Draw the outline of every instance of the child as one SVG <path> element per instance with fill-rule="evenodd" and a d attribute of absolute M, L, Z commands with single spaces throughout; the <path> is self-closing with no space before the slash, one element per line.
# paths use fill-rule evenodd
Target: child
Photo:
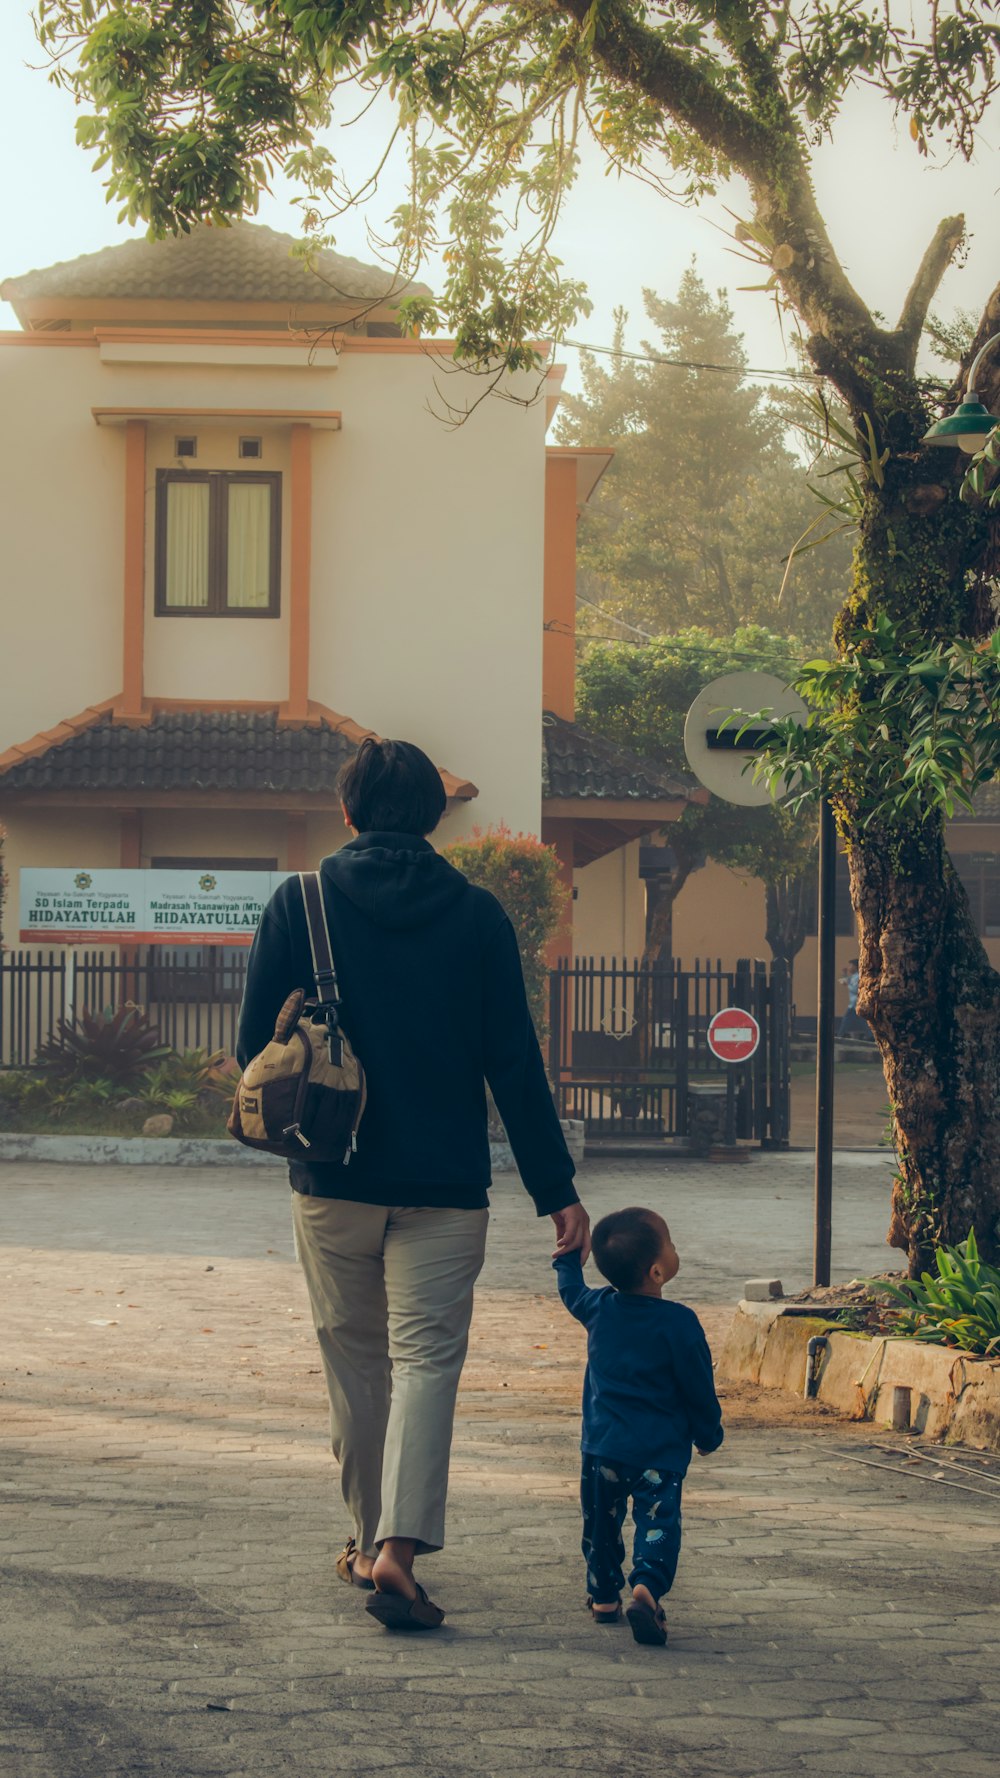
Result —
<path fill-rule="evenodd" d="M 630 1497 L 635 1530 L 627 1621 L 637 1642 L 662 1646 L 668 1638 L 659 1598 L 669 1591 L 675 1575 L 681 1540 L 681 1487 L 694 1444 L 703 1456 L 721 1446 L 723 1434 L 708 1345 L 696 1315 L 683 1304 L 661 1301 L 663 1287 L 675 1277 L 680 1263 L 665 1220 L 654 1211 L 632 1206 L 603 1217 L 592 1231 L 593 1257 L 612 1288 L 592 1289 L 585 1284 L 578 1250 L 553 1258 L 563 1304 L 588 1330 L 588 1363 L 584 1381 L 581 1497 L 589 1608 L 598 1625 L 621 1622 L 624 1548 L 620 1533 Z"/>

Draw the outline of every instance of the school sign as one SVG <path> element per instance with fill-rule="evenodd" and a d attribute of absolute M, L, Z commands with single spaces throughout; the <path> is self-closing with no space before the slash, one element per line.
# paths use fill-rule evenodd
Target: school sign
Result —
<path fill-rule="evenodd" d="M 288 872 L 25 868 L 20 871 L 21 944 L 205 944 L 250 945 L 265 903 Z"/>

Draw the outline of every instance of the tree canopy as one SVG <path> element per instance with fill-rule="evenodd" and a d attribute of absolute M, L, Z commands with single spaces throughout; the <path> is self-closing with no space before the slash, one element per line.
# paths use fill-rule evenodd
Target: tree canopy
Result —
<path fill-rule="evenodd" d="M 810 648 L 827 647 L 849 572 L 850 550 L 846 529 L 819 549 L 803 550 L 788 570 L 786 561 L 817 519 L 816 501 L 804 463 L 788 446 L 790 407 L 746 379 L 746 356 L 724 291 L 712 296 L 693 266 L 684 271 L 675 301 L 644 292 L 646 314 L 659 333 L 659 341 L 645 345 L 646 363 L 623 351 L 624 315 L 617 317 L 616 354 L 607 364 L 582 353 L 583 393 L 562 396 L 557 436 L 566 443 L 614 445 L 616 455 L 597 497 L 580 516 L 579 551 L 582 632 L 607 630 L 606 614 L 634 628 L 666 634 L 696 623 L 724 636 L 749 623 L 799 634 Z M 732 375 L 711 367 L 732 366 Z"/>
<path fill-rule="evenodd" d="M 695 199 L 735 170 L 750 184 L 754 215 L 736 229 L 746 249 L 815 337 L 812 350 L 820 369 L 863 383 L 852 346 L 874 333 L 901 369 L 910 368 L 929 299 L 962 234 L 954 218 L 936 234 L 896 329 L 882 328 L 867 310 L 837 259 L 813 193 L 809 147 L 829 132 L 848 92 L 859 83 L 882 90 L 923 152 L 935 138 L 966 156 L 1000 77 L 997 6 L 966 0 L 929 12 L 923 32 L 901 0 L 803 0 L 769 8 L 756 0 L 666 0 L 651 9 L 638 0 L 382 0 L 37 0 L 38 32 L 56 74 L 90 110 L 79 119 L 79 139 L 96 153 L 123 215 L 163 231 L 252 212 L 276 164 L 303 178 L 308 225 L 328 234 L 344 211 L 376 191 L 379 169 L 356 191 L 321 134 L 331 115 L 354 115 L 361 94 L 387 92 L 395 104 L 386 152 L 398 141 L 408 157 L 408 196 L 379 227 L 403 283 L 439 254 L 448 272 L 435 296 L 409 298 L 410 324 L 454 331 L 461 355 L 485 368 L 533 366 L 538 335 L 559 337 L 588 304 L 581 282 L 566 275 L 553 250 L 560 205 L 579 168 L 579 141 L 589 135 L 615 167 Z"/>

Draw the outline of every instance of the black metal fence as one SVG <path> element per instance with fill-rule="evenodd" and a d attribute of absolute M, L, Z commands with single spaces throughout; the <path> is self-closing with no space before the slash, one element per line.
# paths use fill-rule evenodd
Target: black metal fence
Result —
<path fill-rule="evenodd" d="M 127 953 L 80 950 L 0 953 L 0 1067 L 31 1067 L 39 1049 L 62 1019 L 85 1009 L 94 1012 L 131 1003 L 142 1006 L 159 1029 L 162 1041 L 179 1050 L 203 1048 L 233 1053 L 248 956 L 246 948 L 226 946 L 146 947 L 132 960 Z"/>
<path fill-rule="evenodd" d="M 550 974 L 550 1070 L 561 1116 L 583 1120 L 590 1137 L 696 1137 L 715 1123 L 728 1140 L 753 1139 L 770 1148 L 788 1145 L 791 1009 L 788 970 L 784 963 L 740 960 L 734 970 L 710 963 L 655 965 L 601 957 L 564 962 Z M 708 1048 L 707 1029 L 715 1013 L 732 1006 L 754 1013 L 762 1033 L 756 1053 L 744 1064 L 731 1064 L 716 1058 Z"/>
<path fill-rule="evenodd" d="M 768 1146 L 786 1145 L 789 1132 L 790 993 L 787 967 L 743 960 L 729 971 L 720 962 L 646 967 L 639 961 L 589 958 L 562 965 L 550 975 L 550 1069 L 561 1116 L 584 1120 L 589 1136 L 695 1137 L 715 1121 L 730 1139 L 753 1139 Z M 162 1041 L 179 1050 L 202 1048 L 233 1053 L 248 956 L 244 947 L 148 947 L 134 954 L 87 950 L 0 953 L 0 1067 L 29 1067 L 61 1018 L 131 1003 L 142 1006 L 158 1027 Z M 762 1030 L 759 1048 L 746 1064 L 720 1062 L 708 1049 L 707 1029 L 714 1014 L 730 1005 L 753 1012 Z"/>

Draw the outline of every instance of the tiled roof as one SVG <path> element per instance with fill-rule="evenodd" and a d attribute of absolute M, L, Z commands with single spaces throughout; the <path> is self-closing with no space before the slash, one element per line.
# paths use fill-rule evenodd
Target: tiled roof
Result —
<path fill-rule="evenodd" d="M 973 795 L 974 815 L 956 805 L 953 821 L 966 823 L 975 822 L 1000 822 L 1000 779 L 981 787 Z"/>
<path fill-rule="evenodd" d="M 53 297 L 244 302 L 317 302 L 335 305 L 343 299 L 399 298 L 400 294 L 388 269 L 369 266 L 326 250 L 315 255 L 316 270 L 290 254 L 296 238 L 244 220 L 227 227 L 199 224 L 188 233 L 156 240 L 140 238 L 4 280 L 0 293 L 6 300 L 37 297 Z M 425 286 L 411 285 L 409 290 L 425 292 Z"/>
<path fill-rule="evenodd" d="M 669 771 L 648 758 L 633 754 L 600 737 L 587 734 L 571 722 L 546 711 L 543 720 L 543 796 L 557 799 L 634 800 L 691 798 L 700 788 L 693 777 Z"/>
<path fill-rule="evenodd" d="M 112 709 L 83 713 L 94 720 L 75 719 L 47 743 L 42 736 L 0 757 L 0 791 L 68 790 L 287 792 L 313 794 L 332 794 L 341 766 L 353 756 L 366 731 L 326 710 L 301 727 L 279 721 L 276 709 L 230 710 L 191 709 L 155 711 L 149 720 L 135 724 L 115 719 Z M 473 785 L 441 771 L 448 795 L 466 799 L 477 794 Z"/>

